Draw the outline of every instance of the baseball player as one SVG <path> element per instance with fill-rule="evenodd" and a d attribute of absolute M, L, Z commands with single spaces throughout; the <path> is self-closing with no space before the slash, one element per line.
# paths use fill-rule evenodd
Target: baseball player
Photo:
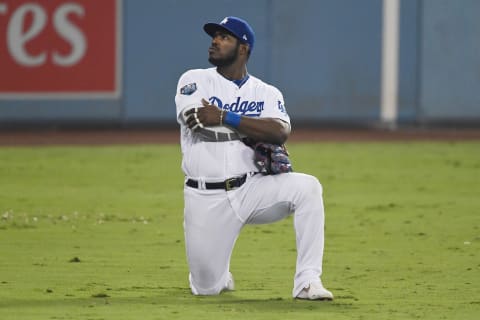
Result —
<path fill-rule="evenodd" d="M 285 108 L 283 96 L 278 89 L 265 83 L 247 72 L 246 64 L 254 48 L 255 40 L 254 32 L 247 22 L 237 17 L 227 17 L 219 23 L 206 23 L 202 29 L 213 38 L 208 50 L 209 60 L 214 68 L 189 70 L 180 77 L 175 98 L 177 117 L 181 129 L 182 169 L 185 175 L 184 198 L 184 226 L 187 258 L 190 272 L 189 277 L 191 292 L 196 295 L 215 295 L 227 290 L 234 290 L 234 280 L 229 270 L 230 259 L 235 242 L 242 228 L 247 224 L 260 224 L 276 222 L 293 213 L 296 237 L 297 257 L 293 289 L 293 298 L 319 300 L 333 300 L 333 294 L 322 286 L 321 278 L 324 243 L 324 210 L 321 184 L 314 176 L 292 172 L 288 160 L 283 166 L 286 170 L 260 171 L 255 159 L 257 151 L 244 138 L 279 147 L 286 141 L 290 132 L 290 120 Z M 283 151 L 282 159 L 288 159 Z M 285 150 L 280 147 L 271 150 Z"/>

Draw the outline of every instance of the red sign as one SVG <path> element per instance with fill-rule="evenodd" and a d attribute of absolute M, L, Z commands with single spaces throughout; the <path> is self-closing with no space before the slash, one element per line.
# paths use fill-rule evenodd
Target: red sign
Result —
<path fill-rule="evenodd" d="M 120 20 L 121 4 L 120 0 L 38 0 L 34 1 L 22 0 L 0 0 L 0 98 L 45 97 L 73 98 L 78 97 L 118 97 L 120 93 L 120 50 L 121 28 Z"/>

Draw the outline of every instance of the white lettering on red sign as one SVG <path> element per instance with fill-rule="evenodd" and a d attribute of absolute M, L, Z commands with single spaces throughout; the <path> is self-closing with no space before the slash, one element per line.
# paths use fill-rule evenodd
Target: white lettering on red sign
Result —
<path fill-rule="evenodd" d="M 80 17 L 84 17 L 84 9 L 80 5 L 74 4 L 66 4 L 59 7 L 54 14 L 54 26 L 60 36 L 70 43 L 72 47 L 72 51 L 70 55 L 62 56 L 56 52 L 53 53 L 53 62 L 58 65 L 67 67 L 75 64 L 82 59 L 85 54 L 87 47 L 86 38 L 80 29 L 79 29 L 67 19 L 68 13 L 73 13 Z"/>
<path fill-rule="evenodd" d="M 35 3 L 27 3 L 14 10 L 7 27 L 7 46 L 10 54 L 17 63 L 23 66 L 30 67 L 40 66 L 46 63 L 47 59 L 47 52 L 43 51 L 35 55 L 29 54 L 26 48 L 27 43 L 31 41 L 41 34 L 48 22 L 48 17 L 45 9 Z M 87 41 L 84 33 L 74 24 L 68 20 L 68 15 L 73 14 L 81 18 L 85 15 L 85 10 L 81 5 L 74 3 L 65 3 L 56 8 L 53 14 L 53 26 L 58 35 L 71 45 L 71 52 L 65 55 L 63 55 L 56 51 L 51 52 L 52 62 L 56 65 L 64 67 L 72 66 L 79 62 L 85 55 L 87 48 Z M 25 21 L 28 14 L 32 14 L 32 22 L 30 26 L 27 30 L 23 30 Z M 8 11 L 8 7 L 4 4 L 0 3 L 0 13 L 5 15 Z"/>
<path fill-rule="evenodd" d="M 121 78 L 122 4 L 122 0 L 0 0 L 0 99 L 72 98 L 97 97 L 118 98 L 121 93 Z"/>

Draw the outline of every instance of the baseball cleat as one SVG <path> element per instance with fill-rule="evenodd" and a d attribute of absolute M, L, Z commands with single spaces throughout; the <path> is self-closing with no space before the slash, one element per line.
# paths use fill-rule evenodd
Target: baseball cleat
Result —
<path fill-rule="evenodd" d="M 312 282 L 309 286 L 304 288 L 297 296 L 296 298 L 300 299 L 317 300 L 325 300 L 330 301 L 334 299 L 333 295 L 329 290 L 325 289 L 320 281 L 316 282 Z"/>
<path fill-rule="evenodd" d="M 227 281 L 222 291 L 231 291 L 235 290 L 235 286 L 233 276 L 231 272 L 229 272 L 227 279 Z"/>

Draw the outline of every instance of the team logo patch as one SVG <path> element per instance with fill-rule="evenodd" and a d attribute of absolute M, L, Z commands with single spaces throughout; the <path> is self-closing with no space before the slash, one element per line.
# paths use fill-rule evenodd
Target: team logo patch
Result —
<path fill-rule="evenodd" d="M 278 108 L 281 112 L 286 114 L 286 110 L 283 104 L 279 99 L 278 102 Z"/>
<path fill-rule="evenodd" d="M 183 95 L 190 95 L 194 93 L 197 89 L 197 87 L 196 83 L 191 83 L 186 85 L 180 89 L 180 93 Z"/>

